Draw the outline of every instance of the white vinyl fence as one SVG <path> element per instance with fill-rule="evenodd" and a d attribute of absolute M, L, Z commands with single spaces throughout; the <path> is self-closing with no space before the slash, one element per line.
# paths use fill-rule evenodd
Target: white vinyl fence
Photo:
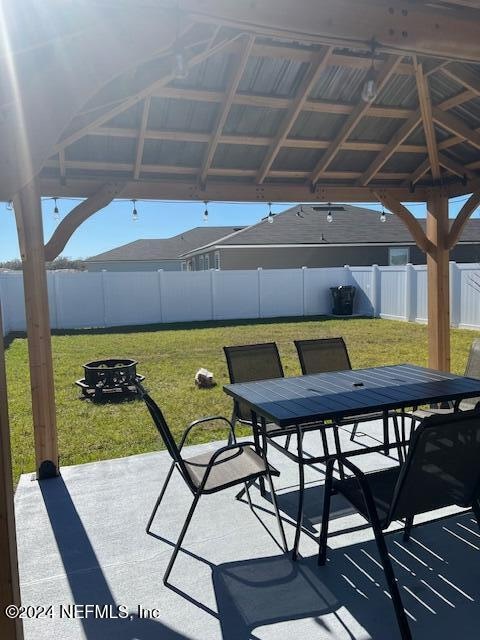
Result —
<path fill-rule="evenodd" d="M 354 313 L 375 317 L 422 322 L 427 322 L 427 275 L 425 266 L 373 267 L 354 267 L 306 269 L 182 272 L 47 272 L 51 323 L 53 329 L 86 328 L 209 320 L 321 315 L 331 313 L 330 286 L 354 284 L 357 288 Z M 474 280 L 480 281 L 479 265 L 450 263 L 452 326 L 480 329 L 480 291 Z M 22 277 L 20 272 L 0 273 L 0 296 L 3 308 L 4 333 L 26 329 Z"/>

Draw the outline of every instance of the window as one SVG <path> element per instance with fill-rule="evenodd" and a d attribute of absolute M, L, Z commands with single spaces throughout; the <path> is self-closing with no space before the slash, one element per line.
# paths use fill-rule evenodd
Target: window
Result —
<path fill-rule="evenodd" d="M 391 266 L 406 265 L 409 261 L 409 247 L 390 247 L 389 250 L 389 265 Z"/>
<path fill-rule="evenodd" d="M 199 269 L 200 271 L 204 270 L 204 256 L 202 255 L 198 257 L 199 265 Z"/>
<path fill-rule="evenodd" d="M 217 270 L 221 269 L 220 268 L 220 255 L 218 251 L 214 253 L 214 268 Z"/>
<path fill-rule="evenodd" d="M 209 270 L 210 268 L 210 257 L 207 253 L 207 255 L 205 255 L 205 270 Z"/>

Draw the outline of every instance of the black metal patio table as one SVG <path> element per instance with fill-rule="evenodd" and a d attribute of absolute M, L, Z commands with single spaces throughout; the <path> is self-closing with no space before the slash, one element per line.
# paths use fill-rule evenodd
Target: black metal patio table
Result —
<path fill-rule="evenodd" d="M 235 399 L 249 405 L 252 413 L 253 436 L 259 448 L 261 435 L 266 442 L 266 423 L 276 423 L 280 428 L 297 427 L 299 457 L 301 457 L 301 433 L 306 424 L 322 430 L 326 421 L 338 422 L 346 418 L 361 414 L 382 412 L 385 417 L 388 411 L 438 402 L 453 401 L 480 396 L 480 380 L 408 364 L 360 369 L 225 385 L 223 390 Z M 400 442 L 390 445 L 388 437 L 388 421 L 384 418 L 384 444 L 340 453 L 347 457 L 398 447 L 400 460 L 401 456 Z M 296 558 L 303 517 L 303 492 L 300 491 L 297 524 L 293 554 Z M 336 454 L 330 454 L 308 459 L 309 463 L 324 462 Z M 302 483 L 304 465 L 300 464 L 300 478 Z M 268 441 L 274 446 L 279 447 L 272 437 Z"/>

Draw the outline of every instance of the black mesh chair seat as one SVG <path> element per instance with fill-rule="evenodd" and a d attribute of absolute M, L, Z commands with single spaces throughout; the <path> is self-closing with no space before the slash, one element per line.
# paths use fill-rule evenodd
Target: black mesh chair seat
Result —
<path fill-rule="evenodd" d="M 206 472 L 211 464 L 211 469 L 203 489 L 204 493 L 214 492 L 244 482 L 248 478 L 264 475 L 266 471 L 266 465 L 264 459 L 260 456 L 250 447 L 237 447 L 223 452 L 215 459 L 212 465 L 212 457 L 215 452 L 201 454 L 191 458 L 183 459 L 190 478 L 196 488 L 200 487 Z M 271 475 L 279 476 L 279 472 L 270 466 Z"/>
<path fill-rule="evenodd" d="M 475 410 L 442 415 L 432 415 L 424 419 L 413 435 L 406 460 L 401 467 L 365 474 L 347 458 L 342 460 L 346 468 L 353 473 L 353 477 L 342 480 L 333 480 L 333 460 L 327 463 L 323 512 L 318 561 L 323 566 L 326 560 L 329 514 L 332 493 L 335 491 L 344 496 L 372 526 L 399 626 L 403 640 L 411 640 L 411 634 L 388 552 L 383 532 L 393 521 L 405 520 L 404 540 L 408 541 L 415 516 L 452 505 L 471 508 L 480 528 L 480 413 Z"/>
<path fill-rule="evenodd" d="M 354 422 L 356 423 L 373 421 L 383 419 L 384 415 L 381 411 L 376 413 L 372 413 L 360 414 L 349 417 L 342 420 L 337 423 L 340 426 L 346 425 L 350 425 Z M 388 417 L 396 418 L 398 414 L 394 411 L 388 411 Z"/>
<path fill-rule="evenodd" d="M 383 529 L 388 519 L 389 510 L 400 471 L 400 467 L 393 467 L 389 469 L 371 473 L 366 475 L 370 487 L 380 523 Z M 333 489 L 339 492 L 357 509 L 357 511 L 368 520 L 368 514 L 363 493 L 357 479 L 354 476 L 341 481 L 333 480 Z"/>

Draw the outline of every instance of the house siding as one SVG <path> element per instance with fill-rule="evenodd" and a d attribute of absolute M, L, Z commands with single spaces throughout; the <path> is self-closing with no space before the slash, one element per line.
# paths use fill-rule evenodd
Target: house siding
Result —
<path fill-rule="evenodd" d="M 352 266 L 389 265 L 389 246 L 323 247 L 299 247 L 288 248 L 240 248 L 220 249 L 220 262 L 222 270 L 293 268 L 307 267 L 312 268 L 343 266 L 347 264 Z M 480 245 L 465 245 L 456 247 L 451 253 L 450 260 L 458 262 L 480 262 Z M 413 264 L 426 264 L 425 254 L 418 247 L 409 245 L 410 250 L 409 261 Z"/>

